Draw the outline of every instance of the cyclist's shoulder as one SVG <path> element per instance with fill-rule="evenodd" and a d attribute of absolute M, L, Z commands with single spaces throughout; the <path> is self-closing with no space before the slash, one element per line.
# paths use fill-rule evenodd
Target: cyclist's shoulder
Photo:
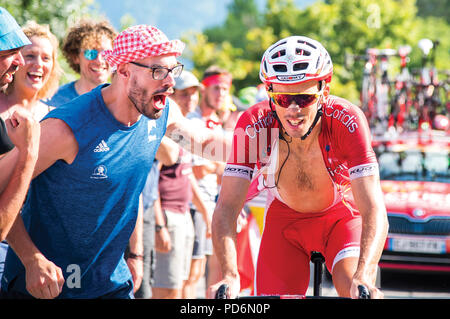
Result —
<path fill-rule="evenodd" d="M 328 109 L 329 111 L 334 110 L 339 110 L 343 109 L 348 112 L 359 112 L 361 111 L 360 107 L 357 106 L 351 102 L 344 98 L 338 96 L 330 95 L 327 100 L 325 104 L 325 109 Z"/>
<path fill-rule="evenodd" d="M 359 135 L 358 132 L 362 132 L 366 133 L 367 129 L 367 121 L 362 111 L 358 106 L 343 98 L 335 96 L 330 96 L 327 101 L 323 111 L 323 118 L 325 121 L 325 130 L 333 134 L 329 135 L 339 138 L 341 136 L 349 134 L 352 136 L 355 134 Z M 335 134 L 340 132 L 343 134 Z"/>
<path fill-rule="evenodd" d="M 327 100 L 324 106 L 324 110 L 323 110 L 325 117 L 328 121 L 337 121 L 344 125 L 348 124 L 352 119 L 359 122 L 364 118 L 364 114 L 360 108 L 351 102 L 343 98 L 336 96 L 330 96 Z"/>
<path fill-rule="evenodd" d="M 272 127 L 276 122 L 275 117 L 269 105 L 268 101 L 261 101 L 244 111 L 240 117 L 236 127 L 246 128 L 249 125 L 254 125 L 260 128 L 267 128 Z"/>

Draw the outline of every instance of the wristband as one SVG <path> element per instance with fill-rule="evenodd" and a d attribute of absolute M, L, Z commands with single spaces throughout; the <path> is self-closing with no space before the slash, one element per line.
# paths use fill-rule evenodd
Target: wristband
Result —
<path fill-rule="evenodd" d="M 156 224 L 155 226 L 155 230 L 157 233 L 163 228 L 167 226 L 165 225 L 160 225 Z"/>
<path fill-rule="evenodd" d="M 139 259 L 143 260 L 143 258 L 144 256 L 139 254 L 135 254 L 130 252 L 129 254 L 128 252 L 128 258 L 135 259 Z"/>

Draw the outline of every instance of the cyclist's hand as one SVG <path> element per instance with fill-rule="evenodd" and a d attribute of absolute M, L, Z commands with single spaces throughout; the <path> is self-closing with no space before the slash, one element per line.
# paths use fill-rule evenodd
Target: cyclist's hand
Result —
<path fill-rule="evenodd" d="M 352 284 L 350 291 L 351 298 L 355 299 L 359 299 L 360 297 L 360 293 L 358 287 L 358 286 L 362 285 L 366 287 L 368 289 L 369 293 L 370 299 L 382 299 L 384 298 L 384 294 L 376 287 L 367 282 L 363 282 L 362 280 L 358 280 L 354 278 Z"/>
<path fill-rule="evenodd" d="M 210 286 L 208 290 L 207 297 L 210 299 L 214 299 L 217 291 L 222 284 L 224 284 L 228 285 L 227 296 L 226 300 L 227 299 L 234 299 L 238 296 L 240 289 L 240 281 L 239 277 L 236 279 L 232 279 L 228 278 L 224 279 L 219 282 L 215 284 Z"/>

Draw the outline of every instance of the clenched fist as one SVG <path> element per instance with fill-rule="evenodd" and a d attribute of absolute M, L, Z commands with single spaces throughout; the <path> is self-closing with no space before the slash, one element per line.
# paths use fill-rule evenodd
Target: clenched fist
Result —
<path fill-rule="evenodd" d="M 37 158 L 38 153 L 40 136 L 40 126 L 39 122 L 34 119 L 32 114 L 28 110 L 21 108 L 14 111 L 10 118 L 5 121 L 8 133 L 10 139 L 20 152 L 24 152 Z"/>

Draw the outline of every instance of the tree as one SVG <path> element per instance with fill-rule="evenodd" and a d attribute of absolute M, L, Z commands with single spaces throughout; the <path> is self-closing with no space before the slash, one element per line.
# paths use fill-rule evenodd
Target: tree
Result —
<path fill-rule="evenodd" d="M 450 39 L 441 35 L 450 34 L 450 26 L 444 18 L 426 16 L 425 18 L 419 16 L 415 0 L 336 0 L 318 1 L 303 9 L 298 8 L 292 0 L 268 0 L 264 12 L 258 13 L 254 8 L 254 1 L 234 0 L 230 6 L 227 19 L 223 25 L 205 30 L 203 34 L 191 34 L 183 39 L 188 43 L 187 55 L 194 62 L 194 73 L 199 74 L 211 64 L 217 64 L 230 70 L 234 78 L 233 84 L 237 90 L 246 86 L 260 84 L 258 75 L 260 59 L 266 48 L 278 39 L 291 35 L 303 35 L 311 37 L 323 43 L 331 55 L 334 66 L 332 93 L 348 99 L 355 103 L 359 103 L 359 94 L 363 69 L 361 63 L 356 63 L 349 70 L 344 67 L 346 53 L 361 55 L 370 47 L 396 49 L 401 45 L 410 45 L 413 49 L 411 56 L 411 67 L 419 67 L 421 62 L 420 52 L 417 46 L 418 40 L 425 37 L 435 40 L 440 39 L 440 44 L 436 51 L 436 66 L 441 69 L 450 69 Z M 393 58 L 391 74 L 398 71 L 398 59 Z M 255 18 L 244 20 L 244 5 L 248 8 L 248 14 Z M 247 21 L 255 21 L 249 25 Z"/>
<path fill-rule="evenodd" d="M 28 20 L 33 20 L 40 24 L 48 24 L 50 27 L 52 32 L 56 35 L 58 39 L 62 39 L 65 35 L 68 26 L 81 17 L 91 16 L 95 15 L 95 10 L 92 10 L 95 0 L 12 0 L 0 0 L 0 5 L 9 11 L 21 26 Z"/>
<path fill-rule="evenodd" d="M 97 12 L 95 0 L 5 0 L 0 0 L 0 5 L 9 11 L 17 21 L 19 25 L 24 25 L 29 20 L 33 20 L 40 24 L 46 24 L 50 26 L 50 30 L 58 38 L 61 44 L 66 34 L 68 27 L 81 18 L 99 18 L 100 16 Z M 64 72 L 61 81 L 63 83 L 75 80 L 77 76 L 65 60 L 61 52 L 58 56 L 58 60 Z"/>
<path fill-rule="evenodd" d="M 431 16 L 436 17 L 440 17 L 444 18 L 447 23 L 450 23 L 450 0 L 417 0 L 418 15 L 421 17 L 427 17 Z"/>

